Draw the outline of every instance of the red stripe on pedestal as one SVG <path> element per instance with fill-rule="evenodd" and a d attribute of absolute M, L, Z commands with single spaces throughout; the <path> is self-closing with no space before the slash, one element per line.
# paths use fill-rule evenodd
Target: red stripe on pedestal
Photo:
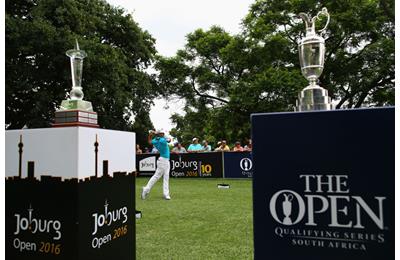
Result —
<path fill-rule="evenodd" d="M 98 124 L 94 124 L 78 122 L 73 122 L 69 123 L 56 123 L 52 124 L 52 127 L 68 127 L 81 126 L 88 127 L 99 128 L 99 126 Z"/>

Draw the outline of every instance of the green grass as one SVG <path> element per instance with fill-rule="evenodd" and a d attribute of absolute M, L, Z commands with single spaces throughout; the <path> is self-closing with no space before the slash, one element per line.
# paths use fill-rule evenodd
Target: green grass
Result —
<path fill-rule="evenodd" d="M 162 198 L 162 178 L 157 182 L 147 199 L 143 201 L 140 197 L 141 189 L 147 182 L 149 178 L 136 178 L 136 209 L 142 211 L 142 218 L 136 220 L 136 259 L 141 260 L 174 259 L 253 259 L 252 195 L 251 180 L 195 179 L 182 179 L 170 178 L 171 201 L 167 201 Z M 217 189 L 217 183 L 230 183 L 231 189 Z"/>

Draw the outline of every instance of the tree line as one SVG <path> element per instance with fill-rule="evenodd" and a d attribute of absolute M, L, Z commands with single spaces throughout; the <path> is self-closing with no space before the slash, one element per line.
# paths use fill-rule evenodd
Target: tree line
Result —
<path fill-rule="evenodd" d="M 147 131 L 154 127 L 148 114 L 154 98 L 163 97 L 171 102 L 184 101 L 184 115 L 176 113 L 171 117 L 174 124 L 171 134 L 183 142 L 189 142 L 195 135 L 213 142 L 222 139 L 243 141 L 250 136 L 250 117 L 251 113 L 293 111 L 298 92 L 308 84 L 301 74 L 298 58 L 297 43 L 304 34 L 304 24 L 296 14 L 309 11 L 313 15 L 326 6 L 331 15 L 331 22 L 323 36 L 326 40 L 325 68 L 319 84 L 328 90 L 338 108 L 349 108 L 394 105 L 394 1 L 380 0 L 341 0 L 324 2 L 307 0 L 257 0 L 249 7 L 248 14 L 243 18 L 241 32 L 233 36 L 217 25 L 207 29 L 198 29 L 186 35 L 186 45 L 170 58 L 159 55 L 155 47 L 155 39 L 134 21 L 134 17 L 118 7 L 114 7 L 102 0 L 6 0 L 5 38 L 6 42 L 5 57 L 6 81 L 5 91 L 6 103 L 6 129 L 48 127 L 56 110 L 71 88 L 69 61 L 64 52 L 72 48 L 76 39 L 89 56 L 84 60 L 83 85 L 86 100 L 90 100 L 99 116 L 99 124 L 105 128 L 132 131 L 136 131 L 139 144 L 145 144 Z M 157 73 L 148 73 L 150 65 Z"/>

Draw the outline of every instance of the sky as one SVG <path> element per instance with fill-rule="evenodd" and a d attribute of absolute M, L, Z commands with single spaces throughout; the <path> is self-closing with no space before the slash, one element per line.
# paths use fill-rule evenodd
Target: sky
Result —
<path fill-rule="evenodd" d="M 132 14 L 134 21 L 138 23 L 141 28 L 148 31 L 156 40 L 156 48 L 159 53 L 164 56 L 174 56 L 177 50 L 182 49 L 185 44 L 185 36 L 199 28 L 207 30 L 213 25 L 218 25 L 224 28 L 228 32 L 232 34 L 236 34 L 240 32 L 242 20 L 248 12 L 250 5 L 256 0 L 167 0 L 106 0 L 112 5 L 124 8 L 128 13 Z M 156 129 L 161 129 L 168 131 L 174 127 L 170 119 L 171 114 L 177 112 L 182 114 L 183 102 L 179 100 L 167 103 L 164 99 L 156 99 L 155 103 L 150 112 L 150 117 Z"/>

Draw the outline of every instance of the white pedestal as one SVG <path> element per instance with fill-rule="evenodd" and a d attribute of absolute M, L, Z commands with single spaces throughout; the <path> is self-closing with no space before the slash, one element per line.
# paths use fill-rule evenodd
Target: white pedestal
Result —
<path fill-rule="evenodd" d="M 66 127 L 62 128 L 30 129 L 6 131 L 6 259 L 59 259 L 122 259 L 131 260 L 135 258 L 135 186 L 134 182 L 135 160 L 135 133 L 82 127 Z"/>
<path fill-rule="evenodd" d="M 66 127 L 62 128 L 49 128 L 37 129 L 15 130 L 6 131 L 6 177 L 18 176 L 19 170 L 19 149 L 18 145 L 21 139 L 23 145 L 21 170 L 22 178 L 27 178 L 27 168 L 28 162 L 34 162 L 34 166 L 35 178 L 40 178 L 41 175 L 47 175 L 55 177 L 60 177 L 64 180 L 73 178 L 84 179 L 95 175 L 96 158 L 95 147 L 96 137 L 98 142 L 97 163 L 97 176 L 101 178 L 103 171 L 103 161 L 108 161 L 108 171 L 111 176 L 113 172 L 130 172 L 135 171 L 135 133 L 84 127 Z"/>

